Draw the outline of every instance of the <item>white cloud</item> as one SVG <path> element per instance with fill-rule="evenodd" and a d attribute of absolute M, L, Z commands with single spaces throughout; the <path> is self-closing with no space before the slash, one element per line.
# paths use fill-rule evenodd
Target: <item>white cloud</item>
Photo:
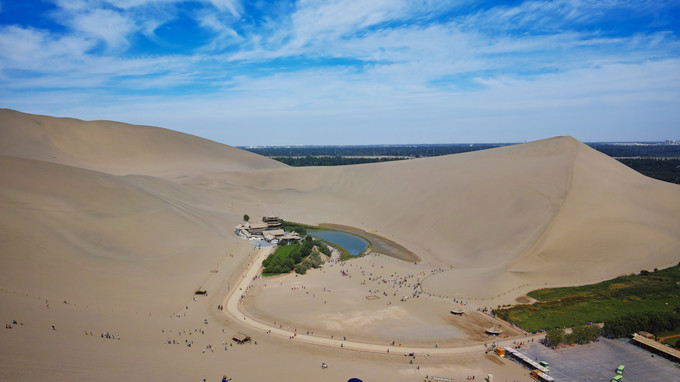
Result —
<path fill-rule="evenodd" d="M 0 61 L 4 69 L 19 69 L 43 72 L 59 71 L 74 62 L 84 60 L 83 52 L 93 47 L 93 42 L 82 38 L 69 36 L 60 37 L 52 35 L 46 31 L 15 26 L 5 26 L 0 29 Z"/>
<path fill-rule="evenodd" d="M 210 0 L 208 1 L 218 9 L 222 11 L 229 11 L 232 15 L 236 16 L 240 16 L 241 12 L 241 6 L 239 0 Z"/>
<path fill-rule="evenodd" d="M 131 37 L 139 33 L 163 43 L 154 31 L 177 16 L 177 0 L 63 0 L 58 15 L 68 30 L 57 32 L 18 26 L 0 26 L 0 102 L 10 107 L 36 106 L 26 111 L 73 110 L 74 117 L 119 119 L 182 129 L 182 124 L 198 117 L 191 125 L 218 126 L 258 126 L 264 130 L 274 124 L 291 128 L 318 124 L 339 127 L 352 125 L 367 131 L 382 126 L 429 126 L 422 131 L 454 141 L 458 140 L 448 132 L 452 125 L 506 123 L 518 130 L 521 124 L 536 126 L 552 122 L 550 115 L 585 124 L 587 116 L 604 125 L 642 123 L 642 112 L 632 115 L 637 104 L 667 118 L 678 118 L 671 106 L 680 104 L 680 87 L 677 37 L 670 32 L 642 32 L 632 35 L 609 36 L 593 28 L 580 29 L 567 26 L 590 22 L 611 7 L 632 7 L 635 2 L 565 0 L 551 2 L 527 1 L 516 7 L 499 6 L 467 16 L 435 17 L 457 5 L 439 2 L 377 1 L 300 1 L 292 13 L 269 18 L 263 25 L 240 27 L 244 9 L 238 1 L 203 1 L 204 9 L 188 12 L 201 28 L 215 35 L 213 40 L 187 54 L 125 55 Z M 215 129 L 196 133 L 231 143 L 249 143 L 244 140 L 231 141 Z M 643 12 L 654 12 L 654 1 L 642 2 Z M 513 32 L 521 25 L 532 25 L 524 34 Z M 35 73 L 15 79 L 15 71 Z M 184 85 L 190 92 L 175 91 Z M 153 95 L 135 94 L 142 89 Z M 103 43 L 109 49 L 95 49 Z M 18 89 L 39 89 L 25 93 Z"/>
<path fill-rule="evenodd" d="M 229 25 L 230 23 L 226 22 L 217 14 L 206 12 L 199 16 L 199 25 L 214 32 L 216 34 L 212 41 L 200 50 L 210 52 L 219 51 L 228 46 L 231 46 L 239 42 L 242 42 L 242 39 L 234 29 Z"/>
<path fill-rule="evenodd" d="M 109 48 L 116 49 L 127 45 L 127 36 L 136 29 L 134 21 L 114 11 L 105 9 L 95 9 L 95 10 L 74 14 L 66 22 L 73 30 L 76 34 L 80 34 L 87 38 L 93 38 L 103 40 Z"/>

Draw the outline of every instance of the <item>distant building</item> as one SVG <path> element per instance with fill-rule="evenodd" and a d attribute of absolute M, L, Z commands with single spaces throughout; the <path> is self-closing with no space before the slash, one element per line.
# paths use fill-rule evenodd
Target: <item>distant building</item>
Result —
<path fill-rule="evenodd" d="M 632 339 L 635 344 L 650 352 L 664 357 L 676 363 L 680 362 L 680 351 L 669 346 L 655 341 L 638 334 L 634 334 Z"/>
<path fill-rule="evenodd" d="M 267 216 L 263 218 L 263 222 L 264 222 L 268 225 L 269 229 L 275 228 L 279 228 L 281 225 L 281 223 L 278 216 L 272 216 L 274 215 L 270 216 Z"/>
<path fill-rule="evenodd" d="M 282 240 L 289 242 L 302 240 L 301 238 L 296 232 L 286 232 L 281 228 L 281 222 L 278 216 L 269 215 L 263 218 L 261 222 L 249 223 L 245 223 L 235 226 L 235 233 L 242 238 L 250 240 L 265 240 L 270 243 L 275 244 Z"/>
<path fill-rule="evenodd" d="M 262 222 L 255 222 L 257 223 L 252 223 L 248 229 L 251 234 L 263 233 L 263 231 L 267 230 L 269 227 L 268 223 Z"/>
<path fill-rule="evenodd" d="M 285 232 L 283 229 L 276 229 L 274 230 L 267 230 L 263 232 L 263 235 L 270 235 L 276 238 L 280 238 L 280 237 L 284 236 Z"/>

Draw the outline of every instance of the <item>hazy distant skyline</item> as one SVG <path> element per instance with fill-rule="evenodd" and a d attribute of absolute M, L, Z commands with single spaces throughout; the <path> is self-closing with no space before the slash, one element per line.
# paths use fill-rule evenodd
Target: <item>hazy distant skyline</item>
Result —
<path fill-rule="evenodd" d="M 25 112 L 84 119 L 104 119 L 169 128 L 235 146 L 329 144 L 390 144 L 478 142 L 518 142 L 568 134 L 582 141 L 654 141 L 680 138 L 680 1 L 629 0 L 497 1 L 249 1 L 227 0 L 182 1 L 170 0 L 38 0 L 14 1 L 0 0 L 0 106 Z"/>

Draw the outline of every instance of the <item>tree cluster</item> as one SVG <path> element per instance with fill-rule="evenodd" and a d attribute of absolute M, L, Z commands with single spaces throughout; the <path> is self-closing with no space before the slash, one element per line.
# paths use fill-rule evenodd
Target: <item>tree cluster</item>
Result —
<path fill-rule="evenodd" d="M 264 156 L 273 157 L 278 160 L 281 156 L 292 159 L 310 157 L 328 157 L 332 158 L 345 157 L 389 157 L 393 158 L 416 157 L 428 157 L 453 154 L 487 149 L 497 147 L 505 146 L 507 144 L 489 144 L 485 143 L 477 144 L 425 144 L 403 145 L 360 145 L 338 146 L 294 146 L 242 147 L 244 149 Z"/>
<path fill-rule="evenodd" d="M 615 337 L 620 337 L 627 336 L 639 331 L 645 331 L 653 333 L 657 333 L 661 331 L 672 330 L 680 327 L 680 308 L 676 308 L 672 311 L 662 312 L 651 312 L 631 313 L 611 318 L 604 321 L 604 332 L 608 335 Z"/>
<path fill-rule="evenodd" d="M 332 166 L 349 165 L 390 161 L 406 159 L 407 158 L 383 157 L 353 157 L 331 156 L 308 156 L 301 157 L 285 157 L 281 156 L 271 157 L 271 159 L 284 163 L 290 166 L 298 167 L 309 166 Z"/>
<path fill-rule="evenodd" d="M 551 345 L 557 345 L 561 343 L 575 343 L 584 344 L 596 340 L 602 333 L 602 328 L 596 325 L 584 325 L 582 326 L 577 326 L 573 328 L 571 333 L 566 333 L 564 329 L 558 328 L 548 330 L 546 334 L 546 341 Z"/>
<path fill-rule="evenodd" d="M 307 234 L 306 226 L 302 224 L 281 220 L 280 218 L 281 228 L 288 232 L 296 232 L 302 237 L 306 236 Z"/>
<path fill-rule="evenodd" d="M 287 273 L 293 270 L 300 274 L 304 274 L 309 268 L 318 268 L 323 262 L 318 251 L 313 251 L 315 246 L 322 251 L 327 248 L 321 241 L 312 239 L 312 236 L 307 236 L 302 243 L 279 247 L 276 251 L 263 261 L 263 274 L 276 274 Z"/>

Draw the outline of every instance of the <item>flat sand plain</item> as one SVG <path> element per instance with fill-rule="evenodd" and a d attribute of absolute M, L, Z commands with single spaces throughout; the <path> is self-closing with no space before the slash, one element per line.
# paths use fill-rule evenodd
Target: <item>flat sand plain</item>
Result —
<path fill-rule="evenodd" d="M 0 304 L 4 323 L 19 322 L 0 332 L 0 380 L 13 380 L 219 380 L 224 373 L 239 381 L 290 380 L 344 380 L 357 376 L 367 381 L 421 380 L 428 374 L 461 380 L 470 375 L 529 381 L 528 371 L 506 361 L 479 352 L 447 357 L 418 357 L 413 365 L 401 354 L 375 354 L 316 346 L 258 333 L 216 308 L 256 256 L 256 249 L 232 233 L 245 213 L 254 218 L 271 214 L 309 224 L 332 222 L 372 233 L 397 243 L 420 258 L 417 264 L 379 255 L 325 266 L 306 275 L 256 279 L 242 305 L 249 317 L 323 335 L 337 335 L 373 343 L 400 341 L 415 346 L 466 346 L 466 342 L 489 341 L 479 330 L 489 319 L 473 310 L 511 302 L 534 287 L 586 283 L 677 262 L 680 245 L 680 187 L 646 178 L 571 138 L 562 137 L 462 155 L 332 168 L 291 168 L 248 152 L 168 130 L 103 121 L 88 122 L 26 114 L 0 109 Z M 236 331 L 247 331 L 258 343 L 231 347 L 229 338 Z M 461 300 L 470 314 L 455 318 L 447 312 Z M 400 300 L 411 295 L 417 278 L 422 283 L 419 297 Z M 193 296 L 198 287 L 209 291 L 208 296 Z M 411 276 L 399 287 L 388 281 Z M 101 338 L 104 331 L 114 335 L 114 339 Z"/>
<path fill-rule="evenodd" d="M 433 269 L 380 255 L 370 255 L 345 262 L 325 264 L 322 269 L 311 270 L 303 276 L 287 275 L 256 279 L 244 302 L 244 308 L 253 318 L 275 325 L 279 325 L 305 333 L 311 332 L 318 336 L 344 338 L 378 344 L 389 344 L 393 341 L 407 346 L 433 347 L 435 343 L 454 346 L 494 340 L 484 333 L 485 328 L 499 324 L 487 315 L 477 312 L 477 306 L 467 305 L 463 298 L 455 300 L 430 296 L 425 293 L 413 294 L 419 281 L 442 271 L 438 268 Z M 454 316 L 449 311 L 454 307 L 464 308 L 467 312 L 462 316 Z M 504 335 L 517 336 L 522 334 L 506 325 Z"/>

